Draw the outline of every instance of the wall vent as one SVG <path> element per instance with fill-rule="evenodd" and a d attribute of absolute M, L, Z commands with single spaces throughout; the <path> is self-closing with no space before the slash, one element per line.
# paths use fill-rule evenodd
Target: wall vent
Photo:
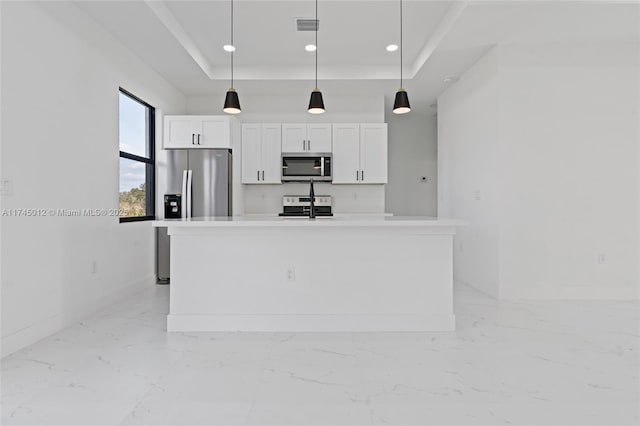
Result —
<path fill-rule="evenodd" d="M 297 31 L 316 31 L 316 29 L 319 29 L 319 20 L 318 20 L 311 18 L 297 18 L 295 19 L 296 23 L 296 27 Z"/>

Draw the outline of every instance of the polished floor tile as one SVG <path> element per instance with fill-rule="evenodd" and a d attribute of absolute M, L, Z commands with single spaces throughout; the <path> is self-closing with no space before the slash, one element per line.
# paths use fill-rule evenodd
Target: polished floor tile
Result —
<path fill-rule="evenodd" d="M 510 425 L 636 425 L 640 423 L 639 305 L 632 302 L 572 302 L 562 301 L 498 302 L 463 286 L 456 290 L 457 331 L 453 333 L 165 333 L 168 287 L 157 286 L 2 360 L 2 425 Z"/>

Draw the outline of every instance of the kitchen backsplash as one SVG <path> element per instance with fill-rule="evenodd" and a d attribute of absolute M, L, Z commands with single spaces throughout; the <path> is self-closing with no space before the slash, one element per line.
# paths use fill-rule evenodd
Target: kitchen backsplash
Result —
<path fill-rule="evenodd" d="M 333 212 L 338 214 L 343 213 L 384 213 L 385 205 L 385 185 L 334 185 L 326 183 L 314 183 L 315 195 L 331 195 L 333 199 Z M 278 213 L 282 211 L 282 196 L 287 195 L 305 195 L 309 193 L 309 183 L 287 183 L 280 185 L 244 185 L 244 206 L 246 214 L 265 214 Z"/>

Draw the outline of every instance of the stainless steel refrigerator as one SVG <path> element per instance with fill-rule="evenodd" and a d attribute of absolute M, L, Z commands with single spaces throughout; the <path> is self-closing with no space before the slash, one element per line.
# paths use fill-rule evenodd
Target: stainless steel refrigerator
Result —
<path fill-rule="evenodd" d="M 166 194 L 181 194 L 180 214 L 182 218 L 210 216 L 232 216 L 231 186 L 232 166 L 232 155 L 230 150 L 222 149 L 194 149 L 192 150 L 166 150 L 167 159 L 166 167 L 159 168 L 157 176 L 157 183 L 160 194 L 162 200 Z M 156 261 L 156 277 L 158 283 L 168 283 L 170 278 L 170 239 L 165 228 L 157 228 L 156 241 L 157 254 Z M 164 220 L 164 209 L 161 214 Z"/>

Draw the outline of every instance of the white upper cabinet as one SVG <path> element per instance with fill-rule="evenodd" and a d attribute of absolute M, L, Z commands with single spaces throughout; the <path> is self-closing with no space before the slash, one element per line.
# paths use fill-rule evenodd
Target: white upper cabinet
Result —
<path fill-rule="evenodd" d="M 332 162 L 333 166 L 332 183 L 359 183 L 360 163 L 360 124 L 333 124 L 333 149 Z"/>
<path fill-rule="evenodd" d="M 261 145 L 262 179 L 261 183 L 281 184 L 281 124 L 262 124 L 261 133 Z"/>
<path fill-rule="evenodd" d="M 280 168 L 281 154 L 281 124 L 242 124 L 242 184 L 281 184 Z"/>
<path fill-rule="evenodd" d="M 388 156 L 387 152 L 388 148 L 387 125 L 386 123 L 379 124 L 360 124 L 360 183 L 373 183 L 380 184 L 387 183 L 388 179 Z"/>
<path fill-rule="evenodd" d="M 387 125 L 383 122 L 373 124 L 333 124 L 333 184 L 382 184 L 387 183 Z"/>
<path fill-rule="evenodd" d="M 331 152 L 332 146 L 332 124 L 282 124 L 282 152 L 291 153 L 300 153 L 307 152 L 318 153 Z"/>
<path fill-rule="evenodd" d="M 260 179 L 261 163 L 261 124 L 242 124 L 242 139 L 241 143 L 242 149 L 242 160 L 241 164 L 242 168 L 241 173 L 242 179 L 242 183 L 259 183 Z"/>
<path fill-rule="evenodd" d="M 282 152 L 303 152 L 307 151 L 307 124 L 282 124 Z"/>
<path fill-rule="evenodd" d="M 317 153 L 328 153 L 332 152 L 332 124 L 307 124 L 307 135 L 309 151 Z"/>
<path fill-rule="evenodd" d="M 182 149 L 187 148 L 191 149 L 202 148 L 231 148 L 231 117 L 225 116 L 164 116 L 164 132 L 163 147 L 166 149 Z"/>

